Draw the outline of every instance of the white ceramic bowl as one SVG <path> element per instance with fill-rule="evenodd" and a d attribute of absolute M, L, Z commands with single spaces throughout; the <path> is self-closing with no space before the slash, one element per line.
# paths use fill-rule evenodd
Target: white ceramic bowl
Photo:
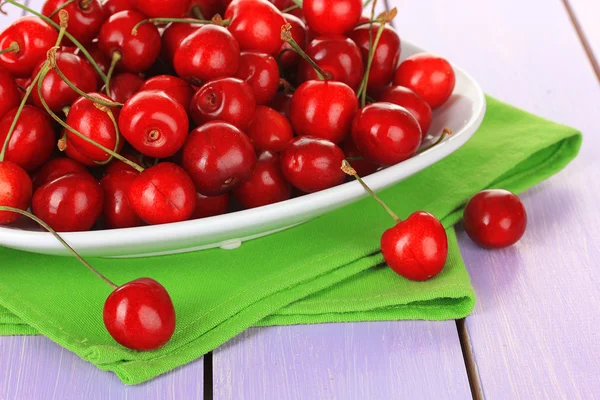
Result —
<path fill-rule="evenodd" d="M 169 254 L 193 251 L 217 247 L 230 250 L 239 247 L 243 242 L 289 228 L 361 199 L 367 195 L 358 182 L 353 181 L 333 188 L 276 204 L 215 217 L 157 226 L 147 226 L 135 228 L 62 234 L 65 240 L 84 256 L 119 257 L 137 257 Z M 435 147 L 399 164 L 370 175 L 364 180 L 375 190 L 381 190 L 406 178 L 439 161 L 455 151 L 468 141 L 481 124 L 486 107 L 484 94 L 478 84 L 463 70 L 455 66 L 456 88 L 450 100 L 442 107 L 434 112 L 434 117 L 430 132 L 438 137 L 444 127 L 450 127 L 455 133 Z M 0 245 L 30 252 L 57 255 L 70 255 L 51 234 L 40 231 L 29 223 L 20 227 L 0 227 Z M 402 50 L 403 59 L 424 50 L 404 40 Z M 430 136 L 426 139 L 424 146 L 436 139 Z"/>

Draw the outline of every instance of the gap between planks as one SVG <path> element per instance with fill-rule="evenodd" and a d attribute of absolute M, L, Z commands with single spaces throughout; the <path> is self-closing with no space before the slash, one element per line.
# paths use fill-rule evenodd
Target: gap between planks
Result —
<path fill-rule="evenodd" d="M 466 370 L 473 399 L 476 400 L 483 400 L 484 398 L 483 391 L 479 374 L 472 350 L 470 337 L 466 326 L 465 319 L 461 319 L 455 321 L 461 347 Z"/>
<path fill-rule="evenodd" d="M 203 360 L 204 365 L 203 374 L 204 396 L 204 400 L 213 400 L 213 352 L 208 352 L 210 353 L 205 354 Z"/>
<path fill-rule="evenodd" d="M 571 22 L 574 27 L 578 37 L 590 62 L 595 73 L 596 77 L 600 84 L 600 65 L 596 56 L 593 51 L 589 41 L 586 36 L 580 23 L 571 5 L 568 0 L 561 0 L 566 10 Z M 600 53 L 598 56 L 600 57 Z"/>

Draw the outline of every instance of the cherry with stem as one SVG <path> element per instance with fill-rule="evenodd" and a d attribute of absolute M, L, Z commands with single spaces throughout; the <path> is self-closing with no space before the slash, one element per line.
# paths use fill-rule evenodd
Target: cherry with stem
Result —
<path fill-rule="evenodd" d="M 4 53 L 14 52 L 16 53 L 20 51 L 20 47 L 18 43 L 13 41 L 13 42 L 10 43 L 9 47 L 6 48 L 0 51 L 0 54 L 6 54 Z"/>
<path fill-rule="evenodd" d="M 111 95 L 110 86 L 112 77 L 115 70 L 116 66 L 118 63 L 122 58 L 122 56 L 120 52 L 116 51 L 114 51 L 112 55 L 112 58 L 111 63 L 106 76 L 107 77 L 105 87 L 105 91 L 108 97 L 112 96 Z"/>
<path fill-rule="evenodd" d="M 224 20 L 219 16 L 218 18 L 214 18 L 211 20 L 200 19 L 190 18 L 150 18 L 142 21 L 135 25 L 131 32 L 132 36 L 136 36 L 138 31 L 140 27 L 148 23 L 156 24 L 177 23 L 202 24 L 215 24 L 224 27 L 228 26 L 231 20 Z"/>
<path fill-rule="evenodd" d="M 47 17 L 52 18 L 63 9 L 79 0 L 69 0 L 64 3 L 55 9 L 55 10 Z M 86 10 L 92 2 L 92 0 L 80 0 L 80 8 L 84 10 Z"/>
<path fill-rule="evenodd" d="M 287 42 L 297 54 L 298 54 L 312 66 L 318 76 L 319 80 L 326 80 L 330 79 L 330 74 L 322 70 L 311 57 L 309 57 L 293 38 L 291 32 L 292 25 L 290 23 L 284 24 L 281 29 L 281 40 Z"/>
<path fill-rule="evenodd" d="M 435 147 L 444 141 L 446 137 L 450 136 L 454 133 L 453 132 L 452 130 L 448 128 L 444 128 L 444 129 L 441 136 L 432 144 L 424 148 L 420 149 L 416 154 L 420 154 L 429 150 L 434 147 Z"/>

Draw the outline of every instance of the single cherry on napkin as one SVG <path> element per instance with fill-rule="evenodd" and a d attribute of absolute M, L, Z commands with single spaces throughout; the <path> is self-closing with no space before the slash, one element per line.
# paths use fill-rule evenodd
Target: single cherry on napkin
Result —
<path fill-rule="evenodd" d="M 510 246 L 519 241 L 525 232 L 527 224 L 527 216 L 525 208 L 519 198 L 509 191 L 496 189 L 483 191 L 474 196 L 467 205 L 464 212 L 464 226 L 467 233 L 472 240 L 480 246 L 486 248 L 502 248 Z"/>
<path fill-rule="evenodd" d="M 409 216 L 406 220 L 401 220 L 364 182 L 345 159 L 341 169 L 347 174 L 356 178 L 365 189 L 392 217 L 396 222 L 395 226 L 385 231 L 381 239 L 381 251 L 388 266 L 398 274 L 413 281 L 424 281 L 432 278 L 441 272 L 445 265 L 448 253 L 448 242 L 446 232 L 440 221 L 428 212 L 418 211 Z"/>

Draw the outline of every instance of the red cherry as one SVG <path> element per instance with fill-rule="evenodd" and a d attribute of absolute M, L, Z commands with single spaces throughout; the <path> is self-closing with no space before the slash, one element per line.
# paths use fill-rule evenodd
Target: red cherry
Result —
<path fill-rule="evenodd" d="M 272 56 L 266 54 L 250 52 L 242 52 L 240 56 L 240 65 L 237 71 L 236 76 L 249 84 L 253 91 L 256 103 L 260 105 L 269 104 L 277 92 L 279 86 L 280 74 L 278 64 Z"/>
<path fill-rule="evenodd" d="M 321 191 L 338 185 L 344 182 L 345 178 L 345 174 L 340 168 L 345 157 L 343 151 L 333 143 L 329 141 L 313 137 L 303 136 L 295 139 L 291 142 L 281 155 L 281 162 L 283 174 L 288 181 L 295 187 L 303 192 L 310 193 Z"/>
<path fill-rule="evenodd" d="M 444 267 L 447 259 L 448 249 L 447 235 L 443 226 L 433 215 L 425 212 L 415 212 L 404 221 L 399 222 L 392 228 L 386 230 L 381 239 L 381 251 L 388 266 L 398 274 L 408 279 L 416 281 L 425 281 L 437 275 Z"/>
<path fill-rule="evenodd" d="M 401 42 L 399 37 L 395 30 L 390 26 L 386 24 L 383 31 L 373 58 L 368 80 L 368 90 L 375 90 L 380 89 L 388 85 L 392 80 L 400 57 L 401 47 Z M 369 31 L 369 24 L 358 26 L 353 29 L 350 34 L 350 38 L 355 42 L 360 49 L 364 60 L 367 61 L 370 48 L 370 39 L 371 35 L 374 41 L 380 27 L 380 23 L 372 24 L 371 33 Z"/>
<path fill-rule="evenodd" d="M 168 342 L 174 333 L 176 322 L 175 310 L 171 299 L 165 288 L 155 280 L 148 278 L 140 278 L 122 285 L 111 293 L 105 303 L 103 311 L 103 318 L 105 326 L 112 337 L 120 344 L 130 349 L 142 351 L 146 351 L 158 349 Z"/>
<path fill-rule="evenodd" d="M 354 143 L 351 137 L 348 137 L 343 143 L 341 147 L 345 154 L 346 158 L 352 166 L 356 171 L 359 176 L 365 177 L 374 173 L 380 168 L 377 164 L 365 159 Z M 358 159 L 348 160 L 353 158 L 362 158 Z"/>
<path fill-rule="evenodd" d="M 14 41 L 18 46 L 19 50 L 15 52 L 7 52 L 0 55 L 0 66 L 4 68 L 15 77 L 20 78 L 27 78 L 31 77 L 34 70 L 39 63 L 46 59 L 48 50 L 55 45 L 58 35 L 54 28 L 50 26 L 38 17 L 26 16 L 15 21 L 4 30 L 0 35 L 0 49 L 4 50 L 10 47 Z"/>
<path fill-rule="evenodd" d="M 293 95 L 292 93 L 278 92 L 271 103 L 271 107 L 278 112 L 284 116 L 289 119 L 291 103 Z"/>
<path fill-rule="evenodd" d="M 96 107 L 97 103 L 80 96 L 73 104 L 70 110 L 66 121 L 68 125 L 93 141 L 109 149 L 119 152 L 123 145 L 122 139 L 117 148 L 117 141 L 118 133 L 117 128 L 107 112 L 103 109 Z M 93 166 L 100 162 L 106 162 L 111 156 L 103 150 L 94 145 L 86 141 L 70 131 L 67 131 L 67 145 L 66 149 L 67 155 L 71 156 L 74 149 L 81 158 L 77 157 L 72 157 L 82 161 L 86 165 Z M 107 96 L 97 93 L 90 93 L 89 97 L 106 101 L 112 101 Z M 110 108 L 116 121 L 118 120 L 119 110 L 116 108 Z"/>
<path fill-rule="evenodd" d="M 135 172 L 137 175 L 138 171 L 136 169 L 118 159 L 114 158 L 104 169 L 104 176 L 122 171 Z M 135 153 L 128 151 L 124 151 L 121 155 L 127 159 L 139 165 L 143 164 L 142 160 L 142 156 L 137 153 Z"/>
<path fill-rule="evenodd" d="M 290 184 L 283 175 L 279 156 L 269 152 L 264 152 L 259 155 L 254 173 L 247 181 L 243 183 L 233 191 L 234 195 L 243 207 L 250 209 L 276 203 L 290 199 L 292 188 Z"/>
<path fill-rule="evenodd" d="M 216 121 L 207 123 L 191 132 L 183 150 L 183 160 L 182 164 L 194 181 L 197 191 L 207 196 L 216 196 L 227 192 L 241 184 L 252 176 L 256 163 L 256 155 L 251 143 L 247 136 L 234 126 L 225 122 Z"/>
<path fill-rule="evenodd" d="M 6 160 L 0 162 L 0 181 L 2 185 L 0 192 L 0 205 L 7 206 L 24 210 L 28 210 L 32 196 L 32 185 L 31 180 L 26 172 L 21 167 L 14 163 Z M 13 223 L 19 218 L 19 214 L 5 211 L 0 211 L 0 225 L 5 225 Z"/>
<path fill-rule="evenodd" d="M 418 94 L 407 88 L 399 86 L 392 86 L 386 88 L 377 96 L 377 100 L 381 102 L 387 102 L 395 104 L 405 108 L 415 117 L 420 126 L 423 138 L 427 135 L 432 121 L 432 112 L 431 108 Z"/>
<path fill-rule="evenodd" d="M 122 11 L 133 10 L 136 8 L 133 5 L 133 0 L 106 0 L 103 4 L 104 11 L 107 18 L 114 14 Z"/>
<path fill-rule="evenodd" d="M 110 90 L 111 97 L 115 102 L 124 103 L 130 99 L 133 95 L 137 93 L 144 84 L 144 80 L 137 75 L 132 73 L 122 73 L 115 76 L 111 79 Z"/>
<path fill-rule="evenodd" d="M 111 63 L 110 61 L 99 48 L 97 42 L 92 42 L 86 46 L 86 49 L 90 55 L 104 74 L 108 72 Z M 93 69 L 97 79 L 97 83 L 98 87 L 102 87 L 104 83 L 103 79 L 98 73 L 95 69 Z M 76 48 L 73 53 L 83 59 L 86 59 L 80 49 Z"/>
<path fill-rule="evenodd" d="M 422 134 L 417 120 L 404 108 L 390 103 L 374 103 L 363 108 L 356 114 L 352 126 L 352 139 L 365 158 L 384 166 L 394 165 L 415 155 L 421 143 Z"/>
<path fill-rule="evenodd" d="M 190 0 L 131 0 L 131 1 L 138 11 L 150 18 L 180 18 L 185 16 L 190 6 Z"/>
<path fill-rule="evenodd" d="M 194 31 L 182 41 L 175 53 L 173 62 L 177 74 L 181 77 L 197 84 L 215 79 L 234 75 L 238 68 L 240 60 L 240 48 L 238 43 L 231 33 L 222 27 L 214 25 L 204 25 Z"/>
<path fill-rule="evenodd" d="M 57 232 L 77 232 L 90 230 L 102 212 L 103 204 L 103 193 L 97 181 L 88 173 L 76 173 L 65 175 L 45 184 L 37 189 L 33 197 L 32 208 L 34 214 L 45 222 Z"/>
<path fill-rule="evenodd" d="M 2 118 L 7 112 L 16 107 L 18 107 L 21 101 L 21 95 L 18 88 L 17 84 L 14 78 L 5 70 L 0 68 L 0 118 Z"/>
<path fill-rule="evenodd" d="M 356 44 L 348 38 L 343 36 L 324 36 L 314 40 L 307 46 L 306 51 L 307 55 L 316 62 L 321 69 L 330 74 L 332 80 L 342 82 L 356 90 L 359 86 L 364 74 L 364 68 L 363 61 L 360 50 Z M 313 67 L 306 61 L 302 59 L 298 71 L 298 78 L 299 82 L 304 82 L 310 80 L 317 80 L 318 76 Z"/>
<path fill-rule="evenodd" d="M 483 191 L 474 196 L 467 205 L 464 212 L 464 224 L 465 230 L 471 239 L 481 247 L 494 249 L 508 247 L 519 241 L 525 232 L 527 224 L 527 213 L 522 203 L 518 197 L 509 191 L 496 189 Z"/>
<path fill-rule="evenodd" d="M 230 195 L 227 193 L 217 196 L 205 196 L 201 193 L 197 193 L 196 202 L 196 207 L 191 219 L 197 219 L 210 217 L 225 214 L 228 212 L 229 206 L 229 199 Z"/>
<path fill-rule="evenodd" d="M 269 54 L 277 54 L 282 45 L 281 34 L 281 27 L 286 23 L 280 11 L 272 4 L 265 0 L 234 0 L 227 8 L 224 19 L 231 20 L 228 29 L 238 41 L 241 49 L 245 51 L 254 51 Z"/>
<path fill-rule="evenodd" d="M 33 189 L 36 190 L 47 183 L 66 175 L 74 173 L 89 173 L 89 172 L 84 165 L 70 158 L 64 157 L 53 159 L 44 164 L 35 174 L 33 177 Z"/>
<path fill-rule="evenodd" d="M 78 88 L 86 93 L 95 92 L 97 88 L 97 82 L 95 72 L 91 65 L 86 61 L 73 54 L 67 53 L 57 53 L 56 58 L 57 65 L 61 72 Z M 62 107 L 70 105 L 80 96 L 64 82 L 60 76 L 52 69 L 47 74 L 42 83 L 42 88 L 41 93 L 49 108 L 56 113 L 60 111 Z M 31 94 L 35 105 L 40 108 L 43 108 L 36 86 Z M 39 72 L 44 64 L 42 62 L 34 72 L 34 77 Z"/>
<path fill-rule="evenodd" d="M 129 202 L 140 218 L 149 224 L 153 225 L 183 221 L 190 218 L 195 209 L 196 193 L 193 182 L 188 174 L 180 167 L 171 163 L 163 162 L 145 170 L 137 177 L 130 186 L 128 197 Z"/>
<path fill-rule="evenodd" d="M 354 92 L 350 87 L 343 83 L 330 81 L 307 81 L 300 86 L 293 95 L 290 107 L 290 119 L 295 132 L 299 135 L 307 135 L 325 139 L 337 143 L 341 143 L 350 131 L 352 120 L 358 109 L 358 101 Z"/>
<path fill-rule="evenodd" d="M 407 87 L 419 95 L 434 109 L 444 104 L 449 98 L 454 90 L 456 81 L 455 74 L 452 67 L 448 61 L 435 55 L 428 53 L 422 53 L 414 55 L 403 61 L 395 73 L 394 80 L 394 85 Z"/>
<path fill-rule="evenodd" d="M 256 104 L 252 88 L 244 81 L 234 78 L 222 78 L 207 83 L 198 90 L 192 99 L 190 106 L 190 115 L 195 122 L 200 125 L 208 121 L 218 120 L 227 122 L 243 130 L 249 125 L 255 112 Z"/>
<path fill-rule="evenodd" d="M 122 134 L 133 147 L 144 155 L 157 158 L 165 158 L 173 155 L 184 145 L 189 127 L 188 118 L 184 107 L 172 97 L 160 91 L 144 91 L 136 94 L 127 101 L 121 111 L 119 118 L 119 125 Z"/>
<path fill-rule="evenodd" d="M 126 228 L 139 226 L 143 223 L 129 203 L 127 196 L 131 185 L 139 173 L 122 170 L 115 173 L 105 175 L 100 182 L 104 195 L 104 204 L 103 215 L 106 226 L 110 229 Z"/>
<path fill-rule="evenodd" d="M 63 9 L 67 11 L 69 16 L 67 31 L 77 40 L 84 45 L 90 43 L 98 34 L 105 19 L 105 13 L 103 8 L 98 0 L 85 1 L 79 0 L 65 6 Z M 60 7 L 64 5 L 68 0 L 46 0 L 42 8 L 41 13 L 48 17 L 56 11 Z M 60 24 L 59 13 L 55 13 L 51 18 L 55 23 Z"/>
<path fill-rule="evenodd" d="M 321 35 L 332 34 L 344 34 L 354 27 L 358 22 L 362 12 L 362 0 L 305 0 L 302 7 L 306 21 L 310 29 Z"/>
<path fill-rule="evenodd" d="M 294 137 L 294 133 L 290 124 L 287 118 L 273 109 L 265 106 L 257 106 L 254 117 L 246 132 L 252 141 L 256 149 L 260 151 L 268 151 L 276 153 L 283 151 Z"/>
<path fill-rule="evenodd" d="M 160 52 L 160 34 L 157 28 L 154 24 L 148 23 L 144 24 L 137 29 L 137 34 L 133 36 L 132 31 L 136 25 L 147 18 L 143 15 L 134 11 L 123 11 L 113 15 L 103 24 L 98 38 L 99 47 L 108 58 L 112 60 L 114 52 L 118 52 L 122 57 L 118 64 L 119 69 L 129 72 L 137 73 L 142 72 L 150 68 L 156 60 Z"/>
<path fill-rule="evenodd" d="M 171 23 L 164 29 L 162 36 L 162 44 L 161 48 L 162 56 L 164 60 L 173 64 L 175 55 L 181 44 L 186 38 L 199 29 L 202 25 L 197 25 L 186 23 Z"/>
<path fill-rule="evenodd" d="M 299 18 L 290 14 L 284 13 L 283 15 L 285 22 L 291 25 L 290 31 L 293 39 L 303 50 L 306 48 L 307 40 L 307 28 L 304 22 Z M 283 69 L 287 69 L 297 66 L 301 59 L 299 55 L 294 51 L 289 43 L 283 42 L 277 57 L 280 65 Z"/>
<path fill-rule="evenodd" d="M 187 110 L 194 92 L 191 86 L 187 82 L 180 78 L 169 75 L 160 75 L 149 79 L 141 86 L 139 90 L 140 92 L 147 91 L 161 91 L 170 96 L 182 105 Z"/>
<path fill-rule="evenodd" d="M 202 15 L 206 19 L 211 19 L 214 15 L 219 14 L 223 14 L 225 10 L 224 6 L 220 0 L 192 0 L 190 4 L 190 9 L 188 12 L 189 16 L 197 17 L 194 12 L 194 7 L 198 7 Z"/>
<path fill-rule="evenodd" d="M 56 136 L 51 122 L 47 114 L 35 107 L 26 105 L 23 109 L 11 137 L 5 156 L 5 160 L 14 162 L 27 171 L 34 170 L 46 162 L 50 157 L 56 144 Z M 4 143 L 17 112 L 16 107 L 4 115 L 0 122 L 0 143 Z"/>

